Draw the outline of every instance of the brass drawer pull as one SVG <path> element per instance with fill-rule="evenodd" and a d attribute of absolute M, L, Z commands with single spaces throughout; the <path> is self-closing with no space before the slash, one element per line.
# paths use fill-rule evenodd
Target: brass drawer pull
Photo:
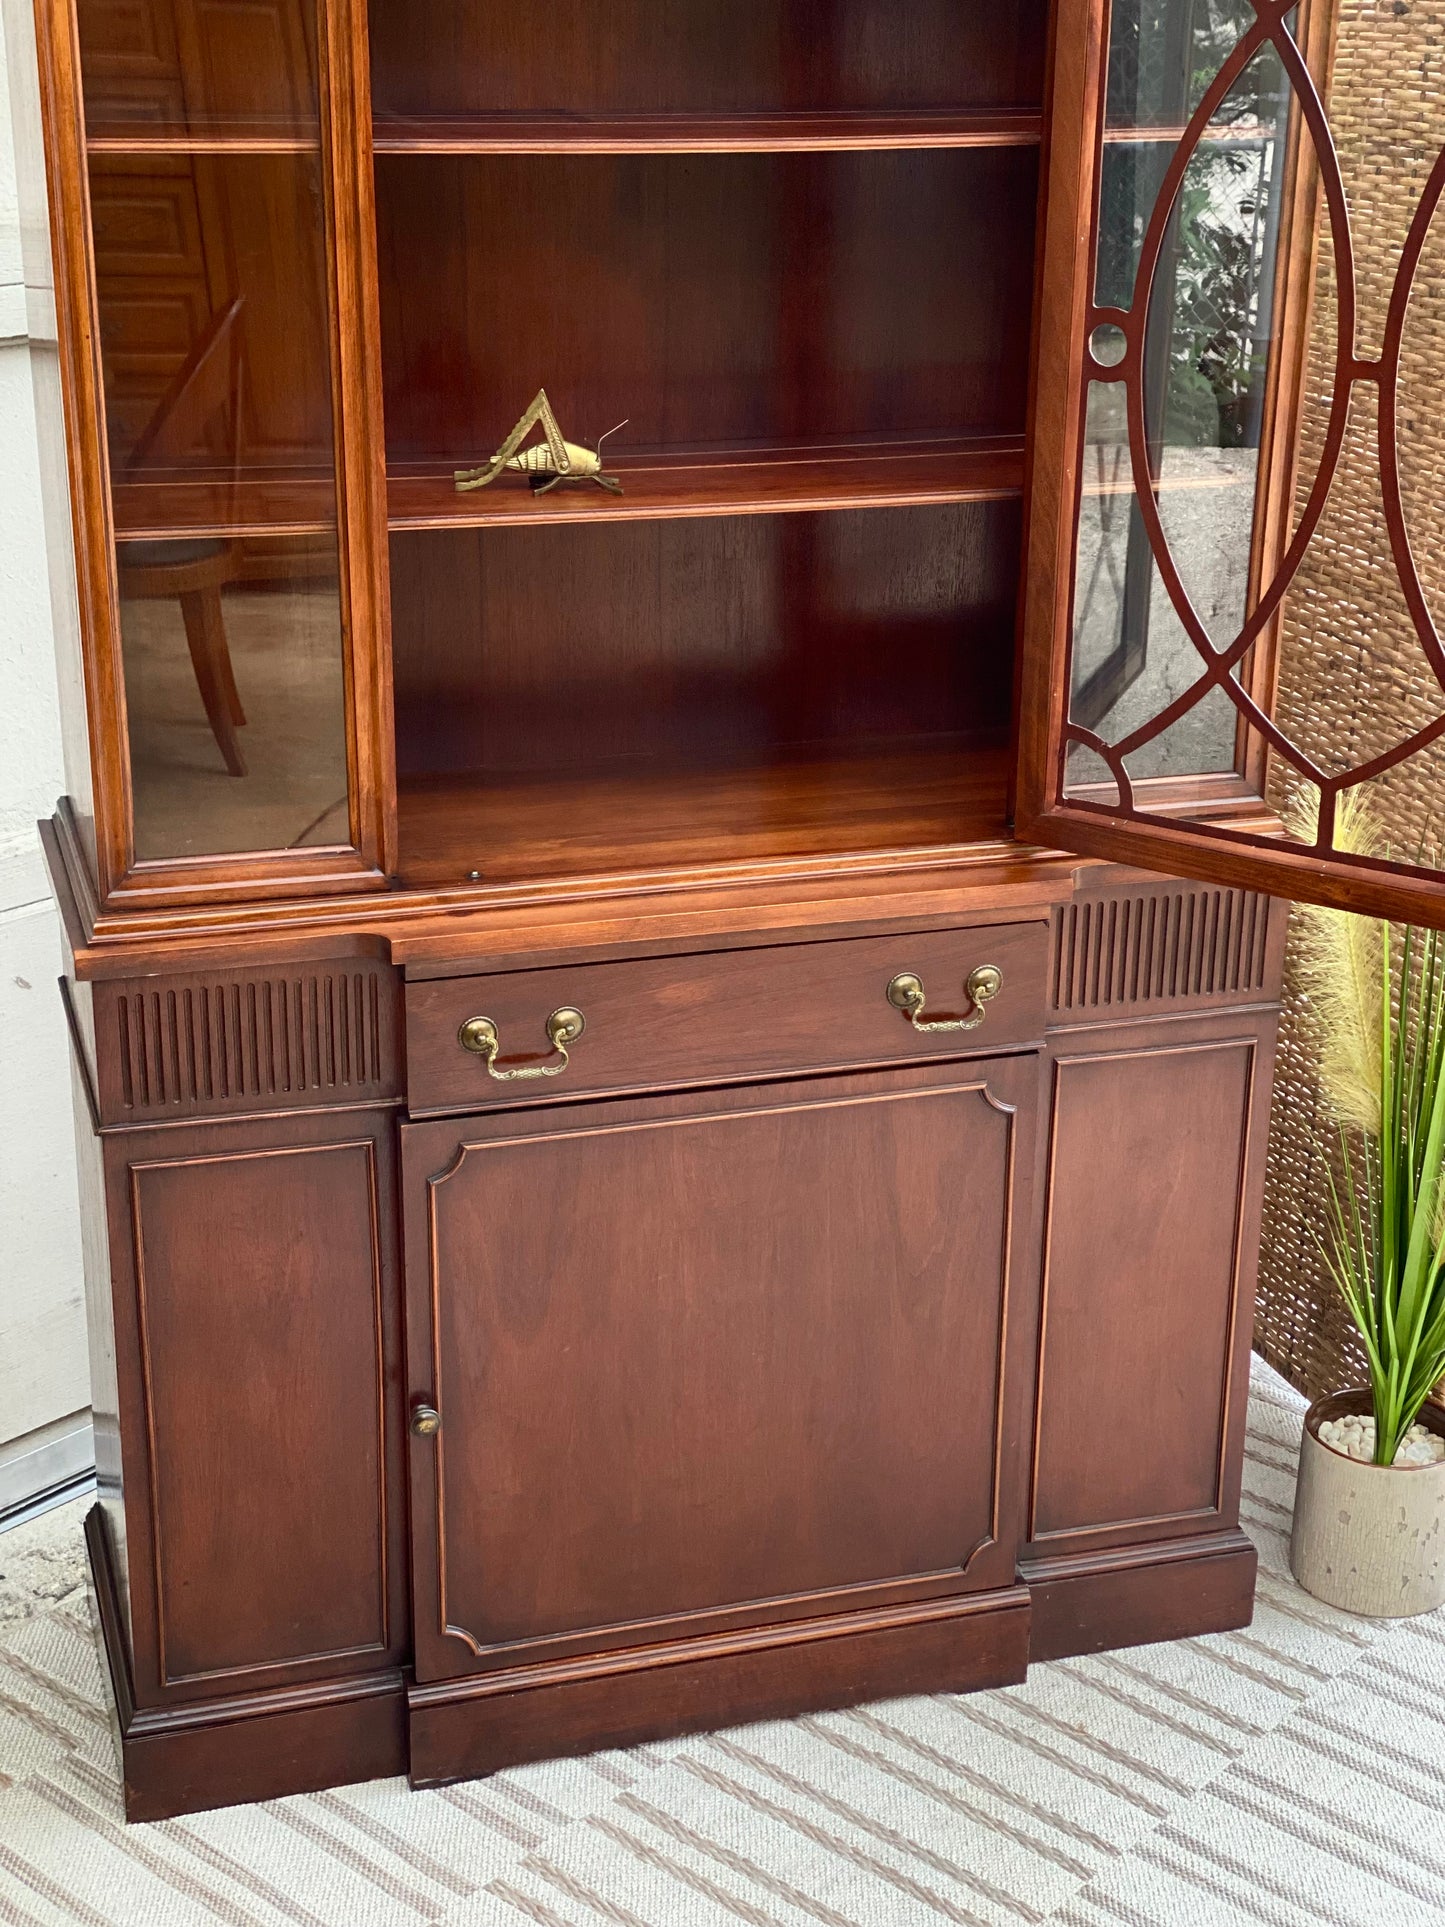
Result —
<path fill-rule="evenodd" d="M 928 1033 L 972 1030 L 983 1023 L 988 1002 L 998 995 L 1003 986 L 1003 973 L 997 965 L 985 964 L 974 967 L 967 977 L 964 988 L 973 1008 L 964 1017 L 924 1020 L 925 994 L 923 983 L 915 973 L 900 973 L 891 980 L 887 988 L 888 1002 L 906 1015 L 915 1030 Z"/>
<path fill-rule="evenodd" d="M 435 1436 L 441 1430 L 441 1420 L 439 1412 L 433 1407 L 425 1403 L 418 1403 L 413 1406 L 410 1421 L 410 1431 L 417 1437 L 427 1438 Z"/>
<path fill-rule="evenodd" d="M 465 1021 L 459 1029 L 458 1038 L 462 1048 L 483 1058 L 489 1075 L 499 1081 L 526 1080 L 555 1077 L 565 1070 L 569 1064 L 568 1046 L 574 1044 L 585 1030 L 585 1019 L 580 1011 L 571 1007 L 560 1007 L 547 1018 L 545 1030 L 559 1061 L 551 1063 L 527 1064 L 508 1069 L 498 1069 L 496 1063 L 500 1048 L 499 1031 L 494 1021 L 484 1016 L 475 1016 Z"/>

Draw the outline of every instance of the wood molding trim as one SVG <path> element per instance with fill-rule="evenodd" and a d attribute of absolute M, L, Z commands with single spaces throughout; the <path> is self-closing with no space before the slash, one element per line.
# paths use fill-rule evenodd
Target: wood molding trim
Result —
<path fill-rule="evenodd" d="M 401 1773 L 407 1759 L 404 1680 L 398 1669 L 179 1708 L 137 1709 L 122 1625 L 114 1566 L 102 1508 L 96 1505 L 85 1519 L 88 1588 L 103 1658 L 102 1670 L 120 1767 L 126 1819 L 141 1821 Z"/>
<path fill-rule="evenodd" d="M 1257 1003 L 1268 999 L 1276 971 L 1273 900 L 1254 892 L 1152 882 L 1132 890 L 1082 891 L 1054 910 L 1051 925 L 1050 1002 L 1055 1024 L 1094 1023 L 1104 1019 L 1148 1016 L 1157 1011 Z"/>
<path fill-rule="evenodd" d="M 1016 1586 L 970 1598 L 818 1620 L 488 1676 L 408 1690 L 412 1784 L 431 1785 L 570 1750 L 631 1744 L 730 1724 L 923 1691 L 962 1691 L 978 1686 L 1018 1683 L 1025 1675 L 1031 1609 L 1027 1588 Z"/>
<path fill-rule="evenodd" d="M 395 1102 L 400 1095 L 399 1020 L 395 974 L 369 960 L 341 958 L 329 964 L 286 971 L 261 969 L 182 975 L 99 985 L 96 992 L 96 1022 L 109 1031 L 110 1046 L 100 1054 L 98 1113 L 105 1126 L 130 1126 L 174 1119 Z"/>
<path fill-rule="evenodd" d="M 1237 1528 L 1222 1532 L 1168 1542 L 1020 1562 L 1020 1574 L 1027 1584 L 1033 1608 L 1030 1663 L 1176 1638 L 1237 1629 L 1252 1620 L 1258 1555 L 1252 1541 Z"/>

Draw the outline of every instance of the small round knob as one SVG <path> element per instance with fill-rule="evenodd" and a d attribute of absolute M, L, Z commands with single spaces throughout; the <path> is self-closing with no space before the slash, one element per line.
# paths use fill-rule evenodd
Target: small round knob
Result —
<path fill-rule="evenodd" d="M 997 965 L 985 964 L 976 967 L 971 971 L 966 981 L 966 990 L 975 1004 L 982 1004 L 997 996 L 1003 987 L 1003 972 Z"/>
<path fill-rule="evenodd" d="M 585 1028 L 585 1018 L 581 1011 L 573 1007 L 563 1006 L 552 1012 L 546 1023 L 547 1035 L 555 1048 L 564 1048 L 580 1038 Z"/>
<path fill-rule="evenodd" d="M 896 1008 L 906 1012 L 921 1004 L 924 999 L 924 986 L 916 973 L 906 972 L 896 975 L 887 986 L 887 1000 Z"/>
<path fill-rule="evenodd" d="M 482 1056 L 497 1049 L 499 1043 L 497 1028 L 494 1022 L 486 1016 L 475 1016 L 465 1021 L 459 1028 L 458 1040 L 463 1049 Z"/>
<path fill-rule="evenodd" d="M 412 1408 L 410 1423 L 411 1432 L 417 1437 L 431 1437 L 436 1435 L 441 1427 L 441 1416 L 435 1408 L 424 1403 L 419 1403 Z"/>

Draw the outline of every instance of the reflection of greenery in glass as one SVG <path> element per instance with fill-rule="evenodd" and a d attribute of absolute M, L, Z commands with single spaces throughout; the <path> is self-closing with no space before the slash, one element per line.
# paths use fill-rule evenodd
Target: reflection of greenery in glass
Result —
<path fill-rule="evenodd" d="M 1156 444 L 1238 447 L 1256 444 L 1272 297 L 1276 210 L 1275 133 L 1282 128 L 1288 93 L 1278 54 L 1268 44 L 1251 61 L 1213 115 L 1208 134 L 1189 159 L 1153 281 L 1145 382 L 1149 439 Z M 1248 0 L 1116 0 L 1112 11 L 1108 85 L 1108 124 L 1116 128 L 1181 129 L 1255 16 Z M 1173 150 L 1172 141 L 1105 143 L 1095 299 L 1125 308 L 1133 302 L 1140 249 Z"/>
<path fill-rule="evenodd" d="M 1186 122 L 1233 47 L 1254 22 L 1255 14 L 1248 0 L 1115 0 L 1111 15 L 1106 117 L 1110 126 L 1171 126 Z"/>
<path fill-rule="evenodd" d="M 1173 257 L 1172 311 L 1161 439 L 1170 445 L 1248 446 L 1258 441 L 1254 402 L 1265 371 L 1267 343 L 1260 339 L 1260 301 L 1269 181 L 1264 153 L 1221 144 L 1192 158 L 1181 187 L 1166 249 Z M 1157 303 L 1151 305 L 1151 322 L 1162 324 Z"/>

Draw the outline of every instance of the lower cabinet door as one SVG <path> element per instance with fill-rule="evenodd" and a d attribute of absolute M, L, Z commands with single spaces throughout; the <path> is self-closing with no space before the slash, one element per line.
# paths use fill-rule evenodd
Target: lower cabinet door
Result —
<path fill-rule="evenodd" d="M 694 1096 L 546 1108 L 403 1127 L 417 1678 L 428 1680 L 1014 1583 L 1034 1318 L 1029 1231 L 1037 1060 L 1023 1056 Z"/>

